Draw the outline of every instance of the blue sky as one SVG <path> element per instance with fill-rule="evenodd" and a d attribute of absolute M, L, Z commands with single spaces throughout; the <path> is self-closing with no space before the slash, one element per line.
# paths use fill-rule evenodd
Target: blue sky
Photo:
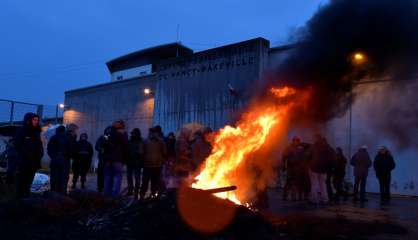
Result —
<path fill-rule="evenodd" d="M 121 55 L 144 48 L 160 44 L 176 41 L 177 24 L 180 26 L 180 41 L 196 51 L 257 37 L 263 37 L 269 39 L 272 45 L 279 45 L 287 42 L 288 36 L 298 27 L 303 25 L 325 0 L 210 0 L 206 1 L 200 0 L 78 0 L 67 1 L 47 0 L 39 1 L 17 0 L 0 0 L 0 54 L 0 79 L 1 85 L 0 98 L 32 102 L 42 104 L 54 104 L 64 101 L 64 91 L 111 81 L 105 62 Z"/>

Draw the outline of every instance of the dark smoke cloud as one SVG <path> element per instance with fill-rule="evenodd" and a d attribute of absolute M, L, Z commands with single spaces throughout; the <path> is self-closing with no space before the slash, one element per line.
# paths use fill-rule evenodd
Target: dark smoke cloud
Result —
<path fill-rule="evenodd" d="M 292 36 L 301 45 L 297 46 L 279 67 L 276 74 L 276 85 L 289 85 L 299 87 L 309 86 L 313 88 L 312 101 L 308 111 L 304 113 L 304 117 L 314 122 L 324 122 L 334 117 L 345 113 L 349 105 L 350 97 L 350 91 L 352 84 L 362 79 L 392 78 L 394 85 L 403 84 L 401 80 L 413 78 L 416 74 L 418 62 L 418 0 L 333 0 L 321 7 L 318 11 L 296 35 Z M 352 54 L 357 51 L 362 51 L 367 57 L 367 63 L 357 66 L 350 61 Z"/>

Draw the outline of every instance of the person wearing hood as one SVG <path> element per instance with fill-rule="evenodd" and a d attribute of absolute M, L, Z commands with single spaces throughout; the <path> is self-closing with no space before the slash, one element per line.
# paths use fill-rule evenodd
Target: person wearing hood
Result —
<path fill-rule="evenodd" d="M 119 197 L 122 182 L 122 178 L 124 166 L 129 158 L 129 143 L 124 121 L 122 120 L 118 120 L 112 124 L 112 127 L 110 135 L 104 144 L 104 179 L 105 177 L 104 186 L 104 192 L 106 196 Z"/>
<path fill-rule="evenodd" d="M 33 113 L 26 113 L 23 122 L 23 126 L 18 132 L 15 139 L 15 147 L 19 161 L 17 165 L 18 169 L 17 177 L 16 192 L 17 198 L 24 198 L 29 197 L 30 193 L 30 188 L 34 178 L 36 171 L 41 168 L 41 160 L 44 153 L 43 146 L 40 134 L 41 134 L 40 119 L 38 115 Z"/>
<path fill-rule="evenodd" d="M 67 136 L 66 135 L 66 128 L 63 126 L 59 126 L 56 130 L 56 135 L 52 136 L 48 143 L 47 148 L 47 152 L 51 160 L 50 163 L 50 189 L 55 192 L 62 193 L 66 193 L 66 188 L 68 180 L 66 176 L 69 174 L 70 164 L 70 148 Z"/>
<path fill-rule="evenodd" d="M 376 176 L 379 181 L 381 198 L 381 201 L 389 201 L 390 199 L 390 190 L 391 176 L 391 172 L 396 166 L 395 162 L 390 152 L 387 148 L 383 146 L 379 150 L 374 160 L 373 166 L 376 173 Z"/>
<path fill-rule="evenodd" d="M 143 141 L 140 129 L 135 128 L 131 131 L 131 135 L 129 141 L 130 154 L 127 163 L 127 173 L 128 191 L 127 195 L 130 196 L 134 194 L 135 199 L 139 198 L 138 197 L 140 186 L 141 177 L 141 173 L 143 166 L 143 151 L 144 153 L 143 145 Z"/>
<path fill-rule="evenodd" d="M 81 188 L 84 189 L 85 187 L 86 177 L 89 170 L 91 166 L 93 154 L 94 154 L 92 145 L 88 140 L 88 136 L 86 133 L 82 133 L 79 140 L 76 144 L 75 149 L 75 154 L 73 163 L 72 167 L 73 173 L 73 177 L 72 181 L 73 183 L 72 188 L 75 189 L 79 176 L 80 178 L 81 184 Z"/>
<path fill-rule="evenodd" d="M 158 192 L 160 189 L 162 167 L 166 159 L 166 146 L 163 140 L 159 136 L 158 129 L 151 128 L 149 131 L 149 135 L 148 139 L 144 143 L 144 172 L 142 178 L 142 182 L 140 192 L 140 199 L 144 199 L 146 192 L 147 192 L 149 183 L 151 182 L 151 197 L 157 197 Z"/>
<path fill-rule="evenodd" d="M 369 154 L 367 150 L 367 146 L 362 146 L 353 156 L 351 159 L 350 163 L 354 168 L 354 175 L 355 179 L 354 190 L 354 201 L 359 201 L 358 197 L 359 187 L 360 189 L 360 201 L 365 202 L 367 201 L 365 194 L 366 190 L 366 184 L 368 175 L 368 171 L 371 166 L 372 163 Z"/>
<path fill-rule="evenodd" d="M 112 126 L 108 126 L 104 131 L 103 135 L 98 138 L 95 145 L 95 149 L 98 153 L 97 158 L 98 156 L 97 175 L 97 191 L 99 192 L 103 192 L 104 186 L 104 166 L 105 160 L 104 156 L 106 143 L 110 136 L 112 130 Z"/>

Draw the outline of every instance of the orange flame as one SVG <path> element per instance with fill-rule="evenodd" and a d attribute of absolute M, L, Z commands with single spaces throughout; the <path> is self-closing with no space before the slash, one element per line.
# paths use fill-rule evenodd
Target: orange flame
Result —
<path fill-rule="evenodd" d="M 259 106 L 253 109 L 243 116 L 243 118 L 238 122 L 236 127 L 226 126 L 218 131 L 215 136 L 213 143 L 213 149 L 211 154 L 206 160 L 200 172 L 196 177 L 196 182 L 192 184 L 192 188 L 203 189 L 209 189 L 236 185 L 240 191 L 240 184 L 244 184 L 235 174 L 236 169 L 243 165 L 250 154 L 255 152 L 261 148 L 265 142 L 270 132 L 270 130 L 282 121 L 288 111 L 290 104 L 276 106 L 272 104 L 262 109 Z M 277 89 L 272 87 L 271 91 L 276 97 L 281 98 L 288 97 L 296 94 L 296 90 L 288 87 Z M 215 194 L 218 198 L 228 199 L 237 204 L 243 204 L 242 201 L 235 192 L 224 192 Z"/>
<path fill-rule="evenodd" d="M 270 90 L 276 97 L 281 98 L 282 98 L 296 94 L 296 89 L 288 87 L 284 87 L 282 88 L 273 88 Z"/>

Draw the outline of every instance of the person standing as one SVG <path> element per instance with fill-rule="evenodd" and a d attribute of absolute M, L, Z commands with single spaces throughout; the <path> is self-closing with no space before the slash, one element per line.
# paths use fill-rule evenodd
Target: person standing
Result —
<path fill-rule="evenodd" d="M 141 177 L 141 173 L 143 166 L 143 141 L 140 129 L 135 128 L 131 131 L 131 135 L 129 141 L 130 154 L 127 163 L 127 173 L 128 191 L 127 196 L 130 196 L 134 194 L 134 198 L 137 199 L 138 197 L 140 185 Z"/>
<path fill-rule="evenodd" d="M 111 125 L 104 130 L 104 134 L 98 138 L 95 145 L 95 149 L 98 153 L 97 178 L 97 191 L 99 192 L 103 192 L 104 186 L 104 160 L 105 144 L 106 140 L 110 137 L 111 129 Z"/>
<path fill-rule="evenodd" d="M 175 145 L 176 147 L 176 138 L 174 133 L 172 132 L 170 132 L 167 137 L 166 140 L 167 154 L 168 158 L 173 160 L 174 161 L 176 154 Z"/>
<path fill-rule="evenodd" d="M 66 177 L 67 169 L 70 164 L 70 151 L 71 151 L 65 131 L 66 131 L 65 126 L 60 126 L 56 129 L 56 133 L 49 141 L 47 147 L 47 151 L 50 158 L 50 187 L 51 191 L 64 194 L 66 193 L 66 181 L 68 181 Z"/>
<path fill-rule="evenodd" d="M 123 120 L 120 120 L 113 123 L 111 132 L 109 138 L 105 141 L 104 146 L 105 151 L 104 154 L 104 159 L 105 163 L 104 168 L 104 191 L 105 195 L 113 197 L 118 197 L 120 193 L 121 183 L 122 185 L 122 179 L 123 169 L 126 162 L 129 157 L 129 146 L 128 137 L 125 128 L 125 124 Z"/>
<path fill-rule="evenodd" d="M 176 154 L 176 161 L 174 165 L 174 170 L 175 174 L 179 181 L 180 182 L 188 177 L 192 169 L 191 153 L 191 149 L 190 138 L 191 132 L 188 128 L 184 128 L 182 129 L 181 129 L 177 139 L 176 140 L 175 150 Z"/>
<path fill-rule="evenodd" d="M 140 199 L 144 199 L 145 195 L 148 190 L 149 183 L 151 183 L 151 198 L 158 197 L 158 192 L 160 189 L 161 174 L 162 168 L 166 158 L 166 146 L 163 140 L 159 136 L 159 132 L 152 128 L 149 131 L 149 135 L 148 139 L 144 141 L 144 172 L 142 178 L 142 183 L 140 191 Z"/>
<path fill-rule="evenodd" d="M 211 144 L 207 141 L 206 136 L 206 135 L 210 133 L 211 132 L 197 131 L 195 134 L 195 139 L 191 146 L 191 154 L 192 166 L 194 171 L 197 170 L 210 154 L 211 154 L 212 148 Z"/>
<path fill-rule="evenodd" d="M 343 152 L 342 148 L 338 147 L 336 149 L 336 161 L 335 168 L 333 174 L 333 184 L 336 191 L 335 197 L 335 201 L 339 201 L 341 196 L 344 196 L 345 201 L 347 197 L 347 195 L 343 189 L 345 174 L 345 170 L 347 162 L 347 160 L 343 153 Z"/>
<path fill-rule="evenodd" d="M 166 177 L 167 175 L 167 167 L 165 159 L 161 169 L 160 180 L 159 185 L 160 189 L 158 190 L 160 194 L 164 193 L 167 189 L 167 184 L 168 182 Z M 165 143 L 165 140 L 163 130 L 161 126 L 159 125 L 157 125 L 153 127 L 154 133 L 155 136 Z M 166 154 L 165 157 L 167 157 Z"/>
<path fill-rule="evenodd" d="M 302 166 L 304 159 L 305 154 L 303 146 L 301 144 L 300 138 L 295 136 L 292 140 L 291 144 L 284 150 L 282 157 L 282 161 L 283 167 L 286 172 L 286 182 L 283 191 L 283 197 L 282 195 L 283 200 L 287 200 L 289 191 L 290 191 L 293 200 L 296 200 L 295 196 L 301 200 L 303 193 L 302 180 L 303 182 L 302 176 L 303 166 Z"/>
<path fill-rule="evenodd" d="M 334 150 L 330 147 L 325 138 L 319 135 L 315 135 L 315 141 L 311 148 L 311 152 L 310 171 L 309 171 L 311 186 L 311 202 L 317 203 L 329 203 L 329 198 L 326 183 L 327 172 L 329 171 L 330 167 L 334 165 L 336 156 Z"/>
<path fill-rule="evenodd" d="M 380 187 L 381 201 L 390 201 L 390 191 L 391 175 L 391 171 L 395 169 L 396 165 L 394 160 L 389 150 L 384 146 L 379 149 L 379 150 L 374 160 L 373 166 L 376 173 L 376 176 L 379 182 Z"/>
<path fill-rule="evenodd" d="M 33 113 L 26 113 L 23 122 L 23 126 L 18 132 L 15 139 L 15 146 L 19 161 L 17 166 L 18 168 L 16 188 L 16 192 L 17 198 L 25 198 L 29 197 L 30 193 L 30 188 L 34 178 L 36 171 L 41 168 L 41 160 L 43 156 L 44 152 L 40 134 L 41 134 L 40 120 L 38 115 Z"/>
<path fill-rule="evenodd" d="M 354 168 L 354 175 L 355 179 L 354 190 L 354 201 L 358 201 L 359 199 L 358 197 L 359 189 L 360 187 L 360 201 L 364 202 L 368 201 L 365 195 L 366 191 L 366 184 L 368 175 L 368 171 L 371 166 L 372 163 L 369 154 L 367 150 L 367 146 L 362 146 L 354 155 L 351 159 L 350 163 Z"/>
<path fill-rule="evenodd" d="M 75 189 L 79 176 L 80 178 L 81 184 L 81 188 L 84 189 L 85 187 L 86 177 L 89 170 L 91 166 L 93 154 L 94 154 L 92 145 L 88 140 L 88 136 L 86 133 L 82 133 L 79 140 L 76 145 L 75 150 L 76 150 L 72 167 L 73 173 L 73 177 L 72 181 L 73 183 L 72 188 Z"/>

